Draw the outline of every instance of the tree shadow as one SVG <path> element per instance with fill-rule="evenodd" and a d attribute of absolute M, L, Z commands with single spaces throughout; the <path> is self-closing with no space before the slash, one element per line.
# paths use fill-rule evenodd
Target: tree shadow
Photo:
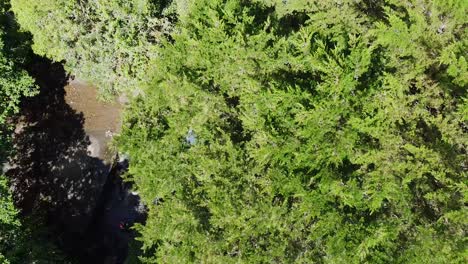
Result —
<path fill-rule="evenodd" d="M 36 97 L 24 98 L 20 106 L 21 111 L 11 122 L 16 125 L 12 141 L 13 149 L 9 159 L 3 169 L 10 182 L 15 203 L 21 212 L 22 219 L 44 220 L 48 233 L 44 239 L 49 239 L 80 263 L 123 263 L 127 255 L 128 244 L 134 237 L 134 232 L 124 232 L 118 227 L 121 220 L 132 223 L 145 221 L 145 212 L 141 212 L 139 198 L 128 191 L 130 187 L 123 184 L 119 175 L 124 172 L 121 167 L 108 164 L 90 153 L 90 145 L 95 146 L 84 130 L 84 116 L 70 107 L 65 100 L 65 87 L 68 83 L 69 77 L 61 63 L 56 63 L 33 54 L 31 47 L 31 34 L 20 31 L 12 12 L 0 16 L 0 23 L 5 26 L 6 39 L 5 46 L 12 59 L 24 58 L 15 62 L 20 67 L 26 69 L 35 80 L 40 92 Z M 43 226 L 32 226 L 40 230 Z M 111 244 L 106 240 L 115 240 Z"/>
<path fill-rule="evenodd" d="M 83 128 L 84 118 L 82 114 L 75 111 L 66 103 L 64 87 L 68 84 L 68 77 L 62 65 L 36 56 L 28 67 L 29 74 L 34 77 L 41 91 L 37 96 L 30 98 L 25 98 L 21 106 L 21 111 L 16 120 L 16 127 L 13 139 L 13 153 L 9 160 L 9 169 L 6 173 L 11 182 L 15 202 L 23 216 L 40 215 L 46 220 L 46 224 L 64 243 L 66 248 L 78 248 L 73 244 L 85 241 L 84 234 L 88 228 L 98 200 L 110 169 L 110 165 L 106 164 L 101 160 L 89 155 L 88 148 L 91 143 Z"/>
<path fill-rule="evenodd" d="M 129 162 L 114 162 L 112 166 L 100 159 L 90 155 L 89 149 L 92 143 L 84 129 L 85 120 L 82 113 L 78 113 L 65 102 L 65 88 L 69 78 L 62 65 L 36 56 L 28 68 L 29 74 L 34 77 L 41 92 L 35 97 L 23 99 L 21 110 L 15 121 L 16 127 L 13 139 L 13 153 L 9 160 L 9 170 L 5 173 L 11 182 L 14 200 L 23 217 L 43 217 L 47 227 L 58 246 L 81 263 L 123 263 L 127 256 L 129 242 L 134 239 L 135 233 L 127 228 L 123 231 L 119 224 L 123 222 L 130 225 L 144 222 L 146 218 L 146 209 L 142 207 L 139 197 L 130 192 L 131 186 L 123 182 L 121 176 L 126 170 Z"/>

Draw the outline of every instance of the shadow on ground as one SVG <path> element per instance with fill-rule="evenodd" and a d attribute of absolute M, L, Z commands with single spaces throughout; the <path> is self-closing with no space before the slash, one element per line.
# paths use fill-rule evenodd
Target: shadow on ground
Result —
<path fill-rule="evenodd" d="M 120 222 L 131 223 L 143 220 L 138 197 L 133 197 L 123 185 L 118 174 L 123 170 L 117 166 L 111 166 L 98 158 L 90 156 L 88 150 L 91 143 L 83 128 L 85 120 L 82 114 L 74 111 L 65 101 L 65 87 L 68 82 L 68 77 L 61 64 L 51 62 L 42 58 L 35 58 L 29 69 L 30 75 L 34 77 L 40 88 L 40 95 L 25 99 L 22 105 L 22 111 L 16 121 L 17 125 L 13 139 L 14 153 L 9 161 L 9 169 L 6 174 L 11 180 L 15 202 L 22 211 L 23 216 L 40 215 L 45 217 L 47 226 L 55 236 L 60 247 L 83 263 L 122 263 L 126 256 L 128 242 L 134 235 L 130 232 L 121 230 Z"/>
<path fill-rule="evenodd" d="M 86 224 L 86 219 L 91 212 L 93 206 L 93 202 L 99 194 L 100 187 L 104 184 L 107 167 L 101 160 L 88 156 L 87 149 L 90 142 L 83 129 L 84 120 L 82 115 L 76 112 L 65 103 L 63 87 L 67 84 L 67 77 L 63 68 L 60 64 L 38 59 L 31 67 L 30 74 L 36 78 L 36 82 L 40 87 L 40 94 L 23 102 L 21 114 L 18 118 L 13 141 L 15 153 L 9 163 L 15 168 L 8 172 L 14 188 L 14 199 L 25 214 L 29 214 L 41 209 L 47 208 L 47 215 L 51 222 L 66 223 L 66 231 L 81 232 Z"/>

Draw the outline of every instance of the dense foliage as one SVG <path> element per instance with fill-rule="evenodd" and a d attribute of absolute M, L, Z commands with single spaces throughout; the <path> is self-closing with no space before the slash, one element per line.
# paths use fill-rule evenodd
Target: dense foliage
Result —
<path fill-rule="evenodd" d="M 11 0 L 13 9 L 23 29 L 33 34 L 34 52 L 65 63 L 70 72 L 99 86 L 104 94 L 119 92 L 139 94 L 126 111 L 123 131 L 117 140 L 120 150 L 131 156 L 129 178 L 149 208 L 147 224 L 139 227 L 144 253 L 140 260 L 147 263 L 465 263 L 467 259 L 467 138 L 468 30 L 466 17 L 468 2 L 464 0 L 185 0 L 164 1 L 146 0 L 45 0 L 41 1 Z M 0 0 L 2 18 L 0 32 L 0 131 L 7 131 L 6 118 L 17 110 L 20 97 L 34 95 L 33 81 L 21 67 L 27 59 L 18 37 L 7 30 L 12 18 L 5 14 L 6 1 Z M 5 260 L 5 251 L 12 263 L 40 262 L 65 263 L 52 246 L 29 238 L 42 236 L 19 221 L 5 180 L 0 177 L 0 262 Z M 0 160 L 6 154 L 8 138 L 0 134 Z"/>
<path fill-rule="evenodd" d="M 9 138 L 10 125 L 7 124 L 7 118 L 12 114 L 18 111 L 19 100 L 23 96 L 33 95 L 35 91 L 32 78 L 23 70 L 18 67 L 18 58 L 13 56 L 13 47 L 5 44 L 6 37 L 10 30 L 7 26 L 8 20 L 6 13 L 7 3 L 2 0 L 0 2 L 0 165 L 2 165 L 9 150 Z M 0 262 L 6 262 L 4 254 L 3 256 L 5 245 L 13 241 L 12 237 L 16 232 L 20 224 L 17 218 L 17 211 L 12 202 L 6 179 L 0 172 Z"/>
<path fill-rule="evenodd" d="M 165 42 L 152 66 L 145 92 L 128 108 L 124 129 L 119 139 L 121 150 L 130 154 L 131 163 L 129 175 L 149 209 L 148 222 L 139 228 L 146 253 L 145 263 L 466 263 L 467 199 L 467 64 L 468 32 L 466 16 L 468 2 L 461 0 L 314 1 L 310 0 L 283 1 L 277 0 L 198 0 L 184 2 L 189 9 L 182 15 L 169 43 Z"/>
<path fill-rule="evenodd" d="M 4 159 L 7 149 L 8 135 L 7 118 L 12 114 L 18 111 L 18 107 L 21 97 L 34 95 L 36 92 L 33 80 L 21 66 L 25 56 L 23 48 L 14 40 L 15 38 L 13 31 L 8 25 L 11 22 L 9 17 L 6 12 L 7 4 L 4 0 L 0 0 L 0 5 L 0 161 Z"/>
<path fill-rule="evenodd" d="M 20 221 L 17 210 L 13 204 L 12 198 L 8 187 L 7 180 L 2 176 L 0 176 L 0 263 L 4 264 L 29 263 L 36 263 L 40 264 L 47 263 L 72 263 L 66 259 L 61 251 L 53 244 L 48 236 L 47 231 L 44 229 L 40 218 L 32 219 L 28 219 Z"/>
<path fill-rule="evenodd" d="M 157 4 L 149 0 L 130 1 L 126 0 L 97 0 L 93 1 L 67 0 L 44 0 L 40 1 L 20 0 L 12 0 L 11 4 L 19 22 L 24 29 L 32 33 L 34 37 L 33 49 L 37 54 L 46 56 L 56 61 L 63 61 L 71 73 L 98 86 L 105 95 L 116 92 L 129 92 L 135 90 L 139 82 L 145 75 L 148 61 L 156 56 L 155 47 L 162 35 L 169 31 L 169 21 L 161 16 L 165 0 Z"/>
<path fill-rule="evenodd" d="M 10 193 L 8 189 L 6 179 L 2 176 L 0 176 L 0 264 L 8 261 L 4 255 L 7 242 L 10 243 L 14 240 L 12 238 L 20 225 L 16 215 L 17 215 L 17 211 L 13 204 Z"/>
<path fill-rule="evenodd" d="M 27 36 L 17 32 L 17 26 L 11 14 L 7 12 L 9 5 L 8 1 L 0 0 L 0 166 L 4 162 L 11 149 L 11 132 L 13 124 L 9 120 L 13 114 L 18 112 L 21 99 L 37 94 L 37 88 L 32 77 L 26 72 L 25 67 L 29 61 L 31 53 Z M 20 220 L 18 211 L 13 202 L 7 179 L 0 173 L 0 263 L 67 263 L 62 255 L 51 242 L 45 239 L 47 234 L 41 223 L 39 218 Z"/>

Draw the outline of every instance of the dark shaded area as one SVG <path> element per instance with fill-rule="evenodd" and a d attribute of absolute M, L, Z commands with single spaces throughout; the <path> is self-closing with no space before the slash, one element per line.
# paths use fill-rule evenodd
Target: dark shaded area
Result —
<path fill-rule="evenodd" d="M 85 121 L 82 114 L 74 111 L 65 101 L 65 87 L 68 82 L 68 77 L 60 63 L 55 63 L 39 57 L 34 57 L 28 68 L 30 75 L 34 77 L 40 88 L 40 95 L 24 100 L 21 107 L 22 111 L 15 121 L 16 127 L 13 139 L 14 152 L 9 161 L 9 169 L 6 174 L 11 180 L 15 202 L 20 209 L 23 217 L 37 215 L 45 218 L 47 227 L 61 248 L 80 263 L 123 263 L 127 255 L 128 242 L 135 236 L 131 231 L 120 229 L 119 222 L 125 222 L 127 227 L 137 221 L 144 221 L 144 211 L 138 197 L 127 192 L 130 186 L 124 186 L 120 179 L 120 174 L 125 168 L 120 162 L 113 166 L 89 155 L 88 148 L 91 142 L 83 127 Z"/>
<path fill-rule="evenodd" d="M 91 209 L 89 196 L 97 196 L 99 187 L 104 181 L 106 177 L 98 177 L 106 174 L 107 167 L 101 160 L 87 156 L 87 148 L 90 142 L 83 129 L 84 120 L 81 114 L 77 113 L 65 103 L 63 87 L 67 84 L 67 77 L 61 65 L 57 63 L 52 63 L 43 59 L 37 58 L 30 66 L 29 72 L 36 79 L 36 83 L 40 86 L 40 94 L 35 97 L 25 99 L 21 107 L 22 111 L 16 122 L 17 126 L 13 141 L 15 154 L 10 162 L 15 168 L 8 172 L 15 189 L 14 197 L 16 202 L 22 209 L 23 214 L 30 214 L 39 209 L 46 207 L 51 222 L 82 222 L 80 215 L 74 208 L 89 213 Z M 71 224 L 70 231 L 80 231 L 81 227 Z M 70 218 L 66 216 L 75 216 Z"/>
<path fill-rule="evenodd" d="M 133 224 L 138 223 L 144 223 L 146 219 L 146 207 L 144 207 L 137 195 L 130 192 L 131 184 L 123 182 L 120 176 L 127 168 L 128 164 L 125 160 L 120 162 L 116 162 L 111 171 L 104 186 L 90 225 L 86 232 L 86 237 L 95 242 L 94 244 L 88 245 L 88 253 L 85 263 L 123 263 L 127 257 L 129 249 L 129 244 L 135 237 L 134 231 L 130 229 Z"/>

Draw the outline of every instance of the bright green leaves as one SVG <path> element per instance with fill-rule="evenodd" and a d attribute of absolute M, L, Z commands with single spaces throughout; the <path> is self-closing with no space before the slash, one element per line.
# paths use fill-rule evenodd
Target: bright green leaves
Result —
<path fill-rule="evenodd" d="M 129 110 L 119 144 L 132 158 L 130 174 L 150 210 L 149 222 L 140 228 L 147 253 L 153 255 L 146 262 L 269 263 L 382 263 L 431 262 L 430 251 L 443 251 L 437 262 L 463 259 L 463 218 L 466 214 L 466 175 L 464 162 L 466 149 L 466 90 L 464 86 L 464 62 L 463 19 L 447 5 L 412 0 L 409 6 L 393 0 L 392 4 L 349 1 L 254 1 L 248 4 L 241 1 L 206 0 L 193 3 L 171 36 L 173 40 L 160 49 L 143 95 L 134 102 Z M 190 134 L 196 138 L 195 144 L 188 141 Z M 441 29 L 444 18 L 451 18 Z M 430 235 L 434 241 L 423 242 Z"/>
<path fill-rule="evenodd" d="M 156 57 L 155 48 L 168 32 L 170 28 L 170 24 L 167 19 L 161 16 L 163 6 L 155 6 L 151 1 L 143 0 L 135 1 L 109 0 L 103 0 L 87 2 L 79 1 L 49 0 L 31 3 L 23 0 L 12 0 L 12 8 L 22 28 L 32 33 L 34 41 L 33 49 L 37 54 L 46 56 L 56 61 L 65 61 L 68 70 L 78 77 L 86 80 L 98 86 L 105 96 L 117 92 L 124 92 L 129 94 L 136 89 L 138 84 L 146 75 L 146 68 L 150 60 Z"/>
<path fill-rule="evenodd" d="M 8 118 L 19 111 L 19 105 L 20 101 L 23 97 L 36 95 L 37 91 L 32 78 L 27 73 L 19 64 L 25 61 L 25 54 L 21 53 L 22 47 L 18 47 L 16 44 L 16 40 L 12 39 L 14 37 L 7 23 L 0 25 L 0 162 L 4 160 L 5 155 L 9 148 L 7 143 L 9 142 L 8 138 L 9 128 L 11 128 L 7 123 Z M 2 22 L 8 19 L 5 14 L 2 6 L 0 15 L 0 19 Z M 9 45 L 6 45 L 7 41 Z"/>
<path fill-rule="evenodd" d="M 463 55 L 457 58 L 456 54 L 453 50 L 454 46 L 449 48 L 445 49 L 442 55 L 441 59 L 441 63 L 448 65 L 447 71 L 448 75 L 455 79 L 453 82 L 457 85 L 462 87 L 468 85 L 468 65 L 466 60 Z M 465 48 L 468 45 L 464 44 Z"/>
<path fill-rule="evenodd" d="M 0 114 L 0 124 L 4 124 L 8 116 L 18 111 L 18 105 L 22 96 L 31 96 L 36 93 L 32 78 L 23 70 L 17 67 L 13 61 L 6 56 L 2 39 L 0 39 Z M 0 38 L 3 38 L 2 33 L 0 30 Z"/>
<path fill-rule="evenodd" d="M 18 219 L 16 219 L 17 211 L 13 204 L 11 195 L 8 189 L 7 180 L 2 175 L 0 178 L 0 192 L 1 196 L 0 201 L 0 229 L 1 227 L 0 243 L 4 243 L 5 233 L 12 231 L 20 225 Z"/>
<path fill-rule="evenodd" d="M 13 203 L 10 191 L 8 189 L 7 181 L 2 174 L 0 177 L 0 263 L 10 263 L 6 257 L 2 254 L 6 254 L 5 249 L 12 244 L 15 239 L 15 236 L 20 226 L 20 223 L 17 218 L 17 210 L 13 204 Z"/>

